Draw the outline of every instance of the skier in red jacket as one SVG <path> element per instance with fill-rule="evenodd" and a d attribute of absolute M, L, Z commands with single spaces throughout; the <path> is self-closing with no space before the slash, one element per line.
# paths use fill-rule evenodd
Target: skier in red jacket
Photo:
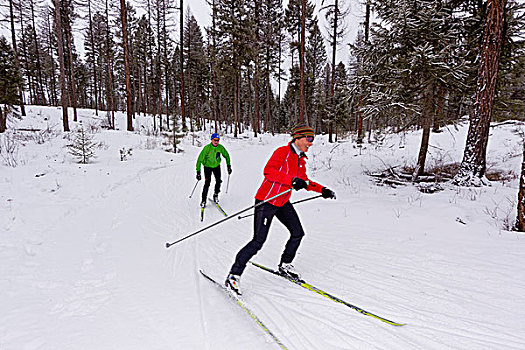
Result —
<path fill-rule="evenodd" d="M 274 216 L 290 231 L 290 237 L 286 245 L 278 268 L 280 273 L 300 281 L 300 276 L 291 264 L 295 256 L 304 233 L 300 220 L 293 206 L 289 201 L 292 193 L 289 192 L 270 201 L 256 207 L 254 219 L 254 237 L 237 254 L 225 283 L 227 287 L 241 296 L 240 283 L 240 277 L 249 261 L 262 247 L 267 237 L 272 220 Z M 304 189 L 321 193 L 324 198 L 336 199 L 335 192 L 308 179 L 305 166 L 306 153 L 314 140 L 314 133 L 312 128 L 305 124 L 300 124 L 292 130 L 292 140 L 288 145 L 277 148 L 264 168 L 264 179 L 255 197 L 256 204 L 292 188 L 296 190 Z"/>

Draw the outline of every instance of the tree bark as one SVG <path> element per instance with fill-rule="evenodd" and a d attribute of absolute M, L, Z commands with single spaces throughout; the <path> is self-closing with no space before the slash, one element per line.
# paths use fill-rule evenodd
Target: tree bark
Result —
<path fill-rule="evenodd" d="M 428 150 L 429 141 L 432 123 L 434 115 L 434 88 L 432 83 L 428 83 L 428 85 L 425 90 L 425 98 L 424 109 L 421 116 L 422 119 L 421 122 L 423 130 L 420 149 L 418 157 L 418 161 L 416 166 L 412 175 L 412 181 L 415 181 L 419 176 L 423 175 L 425 167 L 426 158 Z"/>
<path fill-rule="evenodd" d="M 259 88 L 260 69 L 259 54 L 259 44 L 258 46 L 259 38 L 259 29 L 260 23 L 259 12 L 259 0 L 255 0 L 255 25 L 254 48 L 254 75 L 253 79 L 254 89 L 254 136 L 261 132 L 260 127 L 261 124 L 260 119 Z M 268 127 L 265 124 L 264 128 Z"/>
<path fill-rule="evenodd" d="M 166 23 L 167 13 L 166 9 L 167 5 L 165 0 L 163 0 L 163 45 L 164 53 L 163 57 L 165 80 L 165 103 L 166 111 L 167 125 L 166 129 L 169 130 L 170 113 L 170 100 L 169 79 L 168 64 L 167 31 L 167 27 Z"/>
<path fill-rule="evenodd" d="M 37 36 L 36 29 L 34 9 L 34 5 L 33 0 L 30 1 L 31 14 L 32 26 L 32 30 L 35 42 L 36 56 L 37 63 L 38 93 L 39 94 L 38 103 L 45 105 L 47 105 L 43 87 L 42 72 L 40 57 L 40 43 Z"/>
<path fill-rule="evenodd" d="M 525 232 L 525 135 L 523 141 L 523 153 L 521 169 L 520 184 L 518 195 L 518 200 L 517 217 L 515 230 L 522 232 Z"/>
<path fill-rule="evenodd" d="M 463 159 L 458 172 L 454 179 L 455 184 L 465 186 L 480 186 L 485 183 L 484 179 L 486 168 L 486 153 L 491 115 L 493 107 L 497 76 L 502 47 L 506 0 L 488 0 L 483 38 L 480 49 L 480 62 L 476 86 L 475 101 L 470 117 L 470 122 Z"/>
<path fill-rule="evenodd" d="M 91 0 L 88 0 L 88 6 L 89 28 L 90 41 L 91 45 L 92 51 L 93 58 L 92 56 L 93 64 L 93 77 L 94 83 L 93 81 L 94 87 L 93 91 L 94 93 L 95 109 L 95 113 L 98 117 L 98 94 L 96 64 L 95 46 L 94 41 L 93 28 L 91 12 Z"/>
<path fill-rule="evenodd" d="M 213 78 L 212 85 L 213 106 L 213 110 L 214 128 L 215 132 L 218 132 L 218 128 L 217 121 L 219 112 L 218 109 L 217 84 L 216 58 L 217 49 L 216 42 L 216 7 L 215 0 L 213 0 L 212 17 L 212 38 L 213 52 L 211 60 L 212 66 L 213 64 L 212 71 Z"/>
<path fill-rule="evenodd" d="M 7 115 L 4 117 L 2 105 L 0 105 L 0 133 L 4 133 L 6 131 L 7 127 L 6 121 L 7 119 Z"/>
<path fill-rule="evenodd" d="M 126 89 L 127 111 L 127 131 L 133 131 L 132 111 L 131 94 L 131 84 L 129 64 L 128 34 L 127 27 L 127 12 L 125 0 L 120 0 L 121 8 L 123 42 L 124 50 L 124 59 L 125 71 Z"/>
<path fill-rule="evenodd" d="M 71 90 L 71 104 L 73 108 L 74 116 L 74 121 L 77 122 L 77 108 L 76 85 L 75 72 L 73 58 L 72 47 L 73 49 L 72 41 L 71 24 L 69 24 L 69 28 L 66 29 L 66 38 L 68 47 L 69 55 L 70 72 Z"/>
<path fill-rule="evenodd" d="M 337 39 L 337 29 L 339 9 L 338 4 L 338 0 L 335 0 L 334 7 L 333 35 L 332 48 L 332 66 L 331 77 L 330 102 L 332 110 L 332 114 L 334 112 L 335 108 L 334 91 L 335 93 L 335 79 L 336 61 Z M 329 142 L 333 142 L 332 137 L 334 120 L 330 120 L 329 125 Z M 333 114 L 330 119 L 334 118 Z"/>
<path fill-rule="evenodd" d="M 185 105 L 184 80 L 184 70 L 183 39 L 183 27 L 184 23 L 183 6 L 183 0 L 180 0 L 180 8 L 179 6 L 180 14 L 180 78 L 181 84 L 180 88 L 181 102 L 182 126 L 184 131 L 187 130 L 186 119 Z"/>
<path fill-rule="evenodd" d="M 12 40 L 13 52 L 14 50 L 15 65 L 17 70 L 20 70 L 20 62 L 19 62 L 17 46 L 16 39 L 14 23 L 14 15 L 13 0 L 9 0 L 10 16 L 10 20 Z M 26 116 L 26 114 L 23 95 L 23 90 L 22 85 L 24 84 L 20 84 L 19 89 L 20 106 L 21 110 L 22 116 Z"/>
<path fill-rule="evenodd" d="M 304 61 L 305 39 L 305 28 L 306 6 L 306 0 L 302 0 L 301 13 L 301 20 L 300 43 L 300 86 L 299 109 L 299 122 L 302 123 L 305 121 L 305 112 L 304 103 L 305 105 L 304 96 L 304 79 L 305 81 L 304 72 Z"/>
<path fill-rule="evenodd" d="M 108 0 L 104 3 L 106 4 L 106 45 L 107 65 L 108 83 L 106 84 L 108 88 L 106 95 L 108 101 L 108 118 L 111 124 L 111 128 L 115 129 L 114 105 L 113 82 L 112 70 L 111 49 L 110 31 L 109 24 L 109 13 Z M 110 111 L 111 113 L 111 117 L 109 117 Z"/>
<path fill-rule="evenodd" d="M 60 10 L 60 0 L 54 0 L 55 4 L 55 13 L 57 41 L 58 52 L 59 56 L 60 68 L 61 99 L 63 119 L 63 128 L 65 132 L 70 131 L 69 127 L 68 118 L 68 114 L 66 97 L 67 95 L 66 91 L 65 74 L 65 67 L 63 45 L 62 30 Z"/>

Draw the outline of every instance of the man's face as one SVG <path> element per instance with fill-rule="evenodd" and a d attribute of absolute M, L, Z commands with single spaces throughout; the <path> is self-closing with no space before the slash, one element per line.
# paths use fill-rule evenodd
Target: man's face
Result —
<path fill-rule="evenodd" d="M 211 140 L 212 145 L 215 147 L 219 144 L 219 139 L 217 138 L 215 138 Z"/>
<path fill-rule="evenodd" d="M 314 138 L 311 136 L 307 136 L 309 137 L 302 137 L 298 139 L 294 140 L 296 145 L 301 151 L 306 153 L 307 152 L 309 148 L 313 143 Z"/>

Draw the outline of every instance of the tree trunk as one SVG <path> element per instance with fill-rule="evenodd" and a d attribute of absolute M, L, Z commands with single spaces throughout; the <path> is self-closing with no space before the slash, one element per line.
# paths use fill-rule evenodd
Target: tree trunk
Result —
<path fill-rule="evenodd" d="M 89 28 L 90 41 L 91 45 L 92 51 L 93 58 L 92 56 L 93 66 L 93 77 L 94 83 L 93 81 L 94 86 L 93 90 L 94 94 L 95 108 L 95 113 L 98 117 L 98 95 L 96 65 L 96 61 L 95 48 L 93 30 L 91 11 L 91 0 L 88 0 L 88 6 Z"/>
<path fill-rule="evenodd" d="M 470 117 L 470 122 L 463 159 L 458 172 L 454 179 L 455 184 L 465 186 L 480 186 L 485 183 L 484 179 L 486 168 L 486 152 L 490 122 L 493 106 L 497 77 L 502 45 L 506 0 L 488 0 L 483 38 L 480 50 L 480 62 L 476 87 L 475 102 Z"/>
<path fill-rule="evenodd" d="M 306 6 L 306 0 L 302 0 L 301 13 L 301 19 L 300 42 L 300 86 L 299 109 L 299 122 L 302 123 L 305 121 L 305 112 L 304 103 L 305 105 L 304 96 L 304 79 L 305 81 L 304 72 L 304 61 L 305 39 L 305 28 Z"/>
<path fill-rule="evenodd" d="M 19 6 L 19 18 L 20 32 L 22 33 L 21 38 L 21 54 L 24 59 L 23 60 L 25 64 L 25 68 L 26 72 L 30 71 L 28 66 L 29 64 L 29 59 L 27 53 L 27 49 L 25 37 L 24 33 L 25 33 L 24 25 L 23 6 Z M 27 78 L 29 98 L 30 104 L 35 104 L 33 84 L 32 81 L 32 75 L 27 73 Z"/>
<path fill-rule="evenodd" d="M 65 132 L 70 131 L 69 127 L 68 118 L 68 114 L 66 97 L 67 95 L 66 91 L 65 74 L 65 68 L 63 44 L 62 31 L 61 19 L 60 10 L 60 0 L 54 0 L 55 4 L 55 14 L 57 41 L 58 52 L 59 56 L 60 68 L 61 99 L 63 119 L 63 128 Z"/>
<path fill-rule="evenodd" d="M 234 90 L 233 88 L 234 96 L 234 137 L 237 137 L 237 133 L 238 131 L 237 127 L 238 115 L 238 103 L 239 97 L 238 99 L 239 83 L 239 79 L 237 75 L 238 70 L 236 68 L 234 78 Z"/>
<path fill-rule="evenodd" d="M 127 131 L 133 131 L 132 118 L 131 88 L 131 84 L 129 64 L 128 36 L 127 27 L 127 11 L 126 7 L 125 0 L 120 0 L 121 8 L 122 26 L 122 30 L 123 38 L 122 38 L 124 49 L 124 59 L 125 71 L 126 89 L 127 111 Z"/>
<path fill-rule="evenodd" d="M 184 68 L 183 45 L 183 27 L 184 21 L 183 23 L 184 18 L 183 11 L 183 0 L 180 0 L 180 8 L 179 6 L 180 14 L 180 78 L 181 84 L 180 88 L 181 102 L 181 109 L 182 119 L 183 131 L 187 130 L 186 119 L 185 104 L 184 81 Z"/>
<path fill-rule="evenodd" d="M 331 76 L 330 103 L 332 110 L 333 114 L 335 110 L 335 102 L 334 98 L 335 82 L 336 59 L 337 41 L 337 29 L 339 8 L 338 5 L 338 0 L 335 0 L 334 9 L 333 33 L 332 50 L 332 67 Z M 333 126 L 334 120 L 333 122 L 334 115 L 332 115 L 329 122 L 329 142 L 333 142 L 332 137 L 333 130 Z"/>
<path fill-rule="evenodd" d="M 523 153 L 521 169 L 520 184 L 518 195 L 518 200 L 517 217 L 515 230 L 522 232 L 525 232 L 525 135 L 523 141 Z"/>
<path fill-rule="evenodd" d="M 278 96 L 277 117 L 277 133 L 281 133 L 281 79 L 281 70 L 282 48 L 282 41 L 281 28 L 279 25 L 279 40 L 278 67 Z"/>
<path fill-rule="evenodd" d="M 6 131 L 7 127 L 6 122 L 7 118 L 7 114 L 6 113 L 5 117 L 2 109 L 2 105 L 0 105 L 0 133 L 4 133 Z"/>
<path fill-rule="evenodd" d="M 163 0 L 163 38 L 164 58 L 163 56 L 164 62 L 165 84 L 165 98 L 166 116 L 167 130 L 169 130 L 170 110 L 170 98 L 169 83 L 168 60 L 167 36 L 166 19 L 167 15 L 166 12 L 166 2 L 167 1 Z"/>
<path fill-rule="evenodd" d="M 20 71 L 20 64 L 18 54 L 16 39 L 14 23 L 15 19 L 14 18 L 14 11 L 13 0 L 9 0 L 10 16 L 10 20 L 12 40 L 12 44 L 14 53 L 15 65 L 17 70 Z M 26 116 L 26 114 L 23 95 L 23 87 L 22 89 L 23 84 L 19 84 L 19 91 L 20 105 L 22 116 Z"/>
<path fill-rule="evenodd" d="M 108 66 L 107 65 L 108 82 L 106 85 L 108 86 L 108 90 L 106 93 L 108 106 L 107 110 L 108 112 L 108 118 L 110 122 L 112 129 L 115 129 L 114 105 L 113 82 L 112 70 L 111 49 L 110 31 L 109 24 L 109 13 L 108 0 L 104 3 L 106 4 L 106 47 L 106 51 Z M 111 113 L 111 117 L 109 117 L 110 111 Z"/>
<path fill-rule="evenodd" d="M 426 157 L 428 149 L 430 133 L 433 119 L 434 111 L 434 89 L 432 83 L 428 83 L 428 85 L 425 90 L 425 98 L 424 109 L 421 116 L 421 122 L 423 130 L 420 149 L 418 157 L 418 161 L 412 175 L 412 181 L 415 181 L 419 176 L 423 175 L 425 167 Z"/>
<path fill-rule="evenodd" d="M 53 106 L 58 106 L 58 100 L 57 93 L 56 89 L 57 85 L 55 78 L 55 70 L 54 59 L 51 59 L 51 70 L 52 68 L 51 75 L 51 91 L 50 96 L 51 102 Z M 53 57 L 53 46 L 52 37 L 51 23 L 50 12 L 46 10 L 47 24 L 48 32 L 49 34 L 48 53 L 50 57 Z"/>
<path fill-rule="evenodd" d="M 43 88 L 42 71 L 40 57 L 40 43 L 37 36 L 36 29 L 34 9 L 34 4 L 32 0 L 30 2 L 31 13 L 32 25 L 32 30 L 35 42 L 37 71 L 38 84 L 38 94 L 39 96 L 37 100 L 39 104 L 47 105 L 47 104 Z"/>
<path fill-rule="evenodd" d="M 77 122 L 77 109 L 76 84 L 74 64 L 73 60 L 72 47 L 73 47 L 72 42 L 71 23 L 66 30 L 66 38 L 68 47 L 69 55 L 70 70 L 71 92 L 71 104 L 73 108 L 74 116 L 74 121 Z"/>

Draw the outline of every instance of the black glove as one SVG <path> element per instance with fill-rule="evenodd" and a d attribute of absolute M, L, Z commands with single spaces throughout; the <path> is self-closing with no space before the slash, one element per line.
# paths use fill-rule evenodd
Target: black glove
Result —
<path fill-rule="evenodd" d="M 230 173 L 231 175 L 232 171 L 231 165 L 227 165 L 227 169 L 229 175 Z"/>
<path fill-rule="evenodd" d="M 294 189 L 298 191 L 299 190 L 308 188 L 307 187 L 307 182 L 302 179 L 297 177 L 292 180 L 291 185 Z"/>
<path fill-rule="evenodd" d="M 326 187 L 323 187 L 322 190 L 322 197 L 326 199 L 336 199 L 336 197 L 335 192 L 334 192 Z"/>
<path fill-rule="evenodd" d="M 197 171 L 197 173 L 196 177 L 197 181 L 200 181 L 201 179 L 201 172 L 199 171 Z"/>

